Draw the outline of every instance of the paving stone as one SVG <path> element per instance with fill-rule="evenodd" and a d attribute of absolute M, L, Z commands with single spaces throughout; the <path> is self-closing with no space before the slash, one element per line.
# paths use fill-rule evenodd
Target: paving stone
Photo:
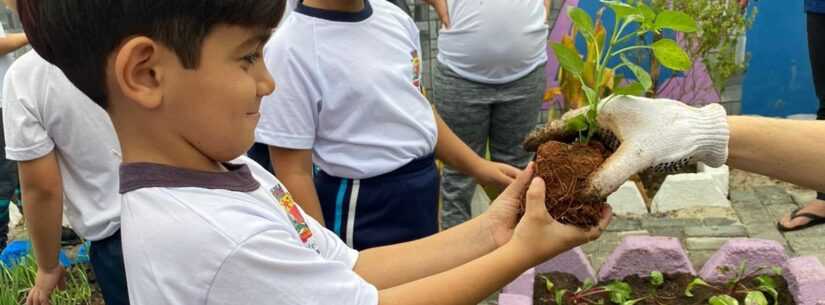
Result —
<path fill-rule="evenodd" d="M 651 211 L 655 213 L 664 212 L 696 207 L 730 207 L 730 203 L 727 198 L 717 186 L 715 180 L 710 174 L 704 173 L 686 174 L 672 175 L 668 176 L 657 193 L 653 200 Z"/>
<path fill-rule="evenodd" d="M 733 274 L 719 272 L 720 267 L 728 267 L 737 268 L 742 262 L 746 262 L 747 272 L 751 272 L 759 268 L 767 268 L 768 271 L 772 267 L 781 267 L 787 262 L 788 258 L 782 245 L 774 241 L 766 240 L 739 238 L 741 239 L 733 239 L 725 243 L 707 262 L 702 268 L 699 273 L 700 277 L 711 282 L 726 282 Z"/>
<path fill-rule="evenodd" d="M 531 268 L 522 274 L 518 276 L 515 280 L 503 288 L 503 293 L 514 294 L 526 296 L 532 298 L 533 294 L 533 287 L 535 275 L 535 269 Z"/>
<path fill-rule="evenodd" d="M 778 204 L 774 205 L 766 205 L 766 209 L 769 215 L 773 218 L 771 222 L 775 222 L 783 217 L 784 215 L 789 213 L 799 207 L 793 204 Z"/>
<path fill-rule="evenodd" d="M 733 203 L 734 208 L 740 220 L 744 224 L 759 224 L 770 223 L 776 220 L 768 212 L 764 207 L 756 203 L 750 203 L 746 204 L 738 203 Z"/>
<path fill-rule="evenodd" d="M 612 208 L 614 214 L 617 215 L 627 216 L 634 215 L 643 215 L 648 214 L 646 203 L 635 183 L 631 181 L 627 181 L 617 190 L 607 198 L 607 202 Z"/>
<path fill-rule="evenodd" d="M 737 223 L 737 220 L 728 218 L 714 217 L 709 217 L 711 218 L 706 218 L 702 220 L 704 225 L 709 226 L 722 226 L 731 225 Z"/>
<path fill-rule="evenodd" d="M 685 219 L 663 218 L 646 217 L 641 219 L 641 224 L 642 228 L 669 227 L 676 227 L 680 228 L 690 226 L 697 226 L 702 225 L 702 221 L 699 219 Z"/>
<path fill-rule="evenodd" d="M 825 236 L 820 236 L 816 237 L 812 236 L 786 236 L 786 239 L 793 250 L 797 252 L 810 251 L 825 250 Z"/>
<path fill-rule="evenodd" d="M 629 231 L 619 232 L 619 238 L 622 239 L 627 236 L 648 236 L 650 235 L 649 231 L 645 230 L 638 230 L 634 231 Z"/>
<path fill-rule="evenodd" d="M 684 230 L 682 227 L 652 227 L 647 229 L 647 230 L 651 236 L 657 236 L 672 237 L 682 239 L 685 237 Z"/>
<path fill-rule="evenodd" d="M 730 238 L 704 237 L 698 237 L 694 238 L 687 238 L 685 241 L 687 248 L 691 251 L 700 251 L 705 250 L 710 251 L 714 251 L 722 247 L 722 245 L 730 240 Z"/>
<path fill-rule="evenodd" d="M 814 257 L 808 256 L 790 259 L 784 269 L 784 276 L 788 283 L 789 288 L 795 300 L 798 305 L 819 305 L 821 300 L 825 300 L 825 289 L 821 289 L 825 286 L 825 267 Z"/>
<path fill-rule="evenodd" d="M 823 237 L 823 243 L 825 243 L 825 225 L 819 225 L 799 230 L 787 232 L 783 233 L 787 237 Z"/>
<path fill-rule="evenodd" d="M 746 237 L 747 233 L 745 227 L 741 225 L 730 225 L 728 226 L 693 226 L 684 228 L 684 232 L 686 237 Z"/>
<path fill-rule="evenodd" d="M 680 273 L 696 274 L 684 249 L 677 238 L 646 236 L 628 236 L 622 242 L 608 257 L 599 270 L 598 275 L 600 281 L 623 278 L 630 275 L 646 276 L 652 271 L 660 271 L 667 274 Z"/>
<path fill-rule="evenodd" d="M 755 224 L 746 226 L 746 230 L 750 238 L 769 240 L 775 241 L 786 247 L 788 246 L 786 239 L 781 233 L 777 230 L 775 225 L 765 224 Z"/>
<path fill-rule="evenodd" d="M 607 232 L 632 231 L 641 230 L 641 221 L 637 219 L 617 217 L 614 217 L 608 227 Z"/>
<path fill-rule="evenodd" d="M 553 272 L 561 272 L 574 275 L 581 281 L 588 279 L 595 280 L 595 272 L 589 261 L 587 255 L 578 247 L 565 252 L 535 267 L 536 274 L 539 274 Z"/>
<path fill-rule="evenodd" d="M 532 305 L 533 303 L 532 297 L 516 294 L 503 293 L 498 296 L 498 303 L 496 304 L 503 305 Z M 482 304 L 490 304 L 488 301 Z"/>
<path fill-rule="evenodd" d="M 805 251 L 797 252 L 796 255 L 799 256 L 812 256 L 817 258 L 821 264 L 825 265 L 825 251 L 821 250 L 817 250 L 819 251 Z"/>
<path fill-rule="evenodd" d="M 716 251 L 712 251 L 704 250 L 700 251 L 688 251 L 689 258 L 694 268 L 701 268 L 710 258 Z"/>
<path fill-rule="evenodd" d="M 759 199 L 755 192 L 753 191 L 731 190 L 729 195 L 731 202 L 736 203 L 748 202 L 749 203 L 758 203 Z"/>
<path fill-rule="evenodd" d="M 766 186 L 757 186 L 753 188 L 755 193 L 759 199 L 762 204 L 767 206 L 772 205 L 794 204 L 792 197 L 785 191 L 783 187 L 778 186 L 774 185 L 770 185 Z"/>

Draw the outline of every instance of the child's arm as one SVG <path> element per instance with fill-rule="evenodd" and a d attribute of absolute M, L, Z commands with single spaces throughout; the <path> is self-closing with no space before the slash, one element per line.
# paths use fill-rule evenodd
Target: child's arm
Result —
<path fill-rule="evenodd" d="M 447 0 L 425 0 L 423 1 L 432 6 L 435 10 L 438 16 L 445 28 L 450 28 L 450 20 L 448 11 Z"/>
<path fill-rule="evenodd" d="M 521 171 L 509 165 L 501 163 L 489 161 L 480 157 L 465 144 L 462 140 L 458 138 L 442 119 L 435 109 L 433 110 L 437 126 L 438 138 L 436 146 L 436 157 L 451 167 L 461 172 L 469 175 L 473 177 L 482 184 L 488 186 L 494 186 L 504 190 Z"/>
<path fill-rule="evenodd" d="M 544 182 L 539 178 L 533 179 L 527 194 L 526 212 L 514 229 L 520 194 L 533 173 L 528 170 L 509 188 L 501 195 L 509 201 L 494 203 L 500 207 L 492 210 L 483 217 L 428 238 L 405 244 L 363 251 L 354 270 L 365 279 L 379 288 L 379 305 L 400 304 L 475 304 L 512 280 L 527 269 L 576 246 L 598 237 L 600 229 L 594 228 L 588 231 L 574 227 L 559 224 L 550 217 L 544 205 Z M 605 210 L 599 228 L 607 227 L 610 216 L 610 210 Z M 496 219 L 506 214 L 507 221 L 501 222 Z"/>
<path fill-rule="evenodd" d="M 60 249 L 60 239 L 62 222 L 63 202 L 62 180 L 55 151 L 53 151 L 43 157 L 32 161 L 24 161 L 19 163 L 21 191 L 25 218 L 37 262 L 38 270 L 35 281 L 35 285 L 29 293 L 27 300 L 27 305 L 48 304 L 49 297 L 55 288 L 62 285 L 64 272 L 58 261 L 58 256 Z"/>
<path fill-rule="evenodd" d="M 312 161 L 312 150 L 307 150 L 289 149 L 269 146 L 269 152 L 272 165 L 278 179 L 285 185 L 301 208 L 308 214 L 321 224 L 324 225 L 323 214 L 313 180 Z"/>
<path fill-rule="evenodd" d="M 28 44 L 27 36 L 23 33 L 13 33 L 6 35 L 8 36 L 0 38 L 0 55 L 4 55 L 12 52 Z"/>

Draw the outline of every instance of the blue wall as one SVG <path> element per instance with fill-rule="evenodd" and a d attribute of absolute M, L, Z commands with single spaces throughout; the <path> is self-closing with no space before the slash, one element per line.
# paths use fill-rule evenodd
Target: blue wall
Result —
<path fill-rule="evenodd" d="M 759 12 L 752 29 L 748 34 L 747 50 L 751 55 L 748 71 L 745 76 L 743 92 L 743 113 L 770 116 L 785 116 L 797 113 L 816 113 L 818 105 L 814 92 L 807 43 L 807 36 L 803 0 L 762 0 L 750 2 L 759 8 Z"/>

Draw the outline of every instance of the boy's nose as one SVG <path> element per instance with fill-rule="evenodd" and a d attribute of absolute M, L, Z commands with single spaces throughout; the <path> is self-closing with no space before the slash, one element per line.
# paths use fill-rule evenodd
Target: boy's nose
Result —
<path fill-rule="evenodd" d="M 267 96 L 271 94 L 275 91 L 276 87 L 275 81 L 273 79 L 271 75 L 268 71 L 264 71 L 262 78 L 258 82 L 258 95 L 262 97 Z"/>

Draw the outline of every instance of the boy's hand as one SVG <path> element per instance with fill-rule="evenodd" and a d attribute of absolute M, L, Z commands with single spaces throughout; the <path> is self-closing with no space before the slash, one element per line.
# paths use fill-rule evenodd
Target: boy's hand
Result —
<path fill-rule="evenodd" d="M 541 178 L 537 177 L 532 179 L 526 198 L 526 211 L 514 231 L 508 246 L 513 246 L 525 255 L 531 255 L 534 264 L 540 263 L 551 257 L 598 238 L 607 227 L 612 217 L 612 212 L 608 206 L 602 212 L 602 217 L 598 226 L 587 230 L 571 225 L 564 225 L 557 222 L 552 218 L 547 210 L 544 202 L 545 196 L 545 183 Z"/>
<path fill-rule="evenodd" d="M 491 204 L 489 208 L 483 215 L 487 227 L 495 243 L 496 247 L 500 247 L 509 241 L 513 235 L 513 231 L 519 219 L 523 194 L 525 189 L 529 186 L 530 180 L 533 176 L 534 170 L 533 161 L 521 173 Z"/>
<path fill-rule="evenodd" d="M 498 188 L 499 190 L 507 188 L 521 173 L 521 170 L 507 164 L 485 160 L 483 158 L 474 175 L 476 180 L 483 185 Z"/>
<path fill-rule="evenodd" d="M 46 305 L 50 304 L 50 296 L 55 289 L 65 289 L 65 269 L 58 264 L 56 267 L 46 270 L 39 268 L 35 280 L 35 285 L 29 292 L 26 301 L 26 305 Z"/>

